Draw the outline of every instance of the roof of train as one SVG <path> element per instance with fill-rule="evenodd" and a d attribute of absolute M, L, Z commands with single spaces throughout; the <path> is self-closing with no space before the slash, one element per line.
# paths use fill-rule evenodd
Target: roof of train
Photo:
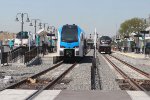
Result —
<path fill-rule="evenodd" d="M 59 31 L 61 31 L 63 27 L 68 27 L 66 26 L 71 27 L 76 27 L 82 31 L 84 33 L 85 33 L 81 28 L 80 26 L 73 24 L 72 25 L 66 24 L 67 25 L 62 25 L 64 26 L 59 27 Z"/>
<path fill-rule="evenodd" d="M 112 39 L 108 36 L 102 36 L 98 39 L 103 40 L 110 40 Z"/>

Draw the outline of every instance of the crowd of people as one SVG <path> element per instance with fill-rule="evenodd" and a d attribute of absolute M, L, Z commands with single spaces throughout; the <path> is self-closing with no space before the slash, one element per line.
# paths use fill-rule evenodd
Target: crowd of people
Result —
<path fill-rule="evenodd" d="M 42 40 L 42 44 L 39 48 L 41 54 L 42 52 L 43 56 L 49 52 L 50 54 L 50 52 L 54 52 L 53 48 L 55 47 L 51 45 L 43 41 Z M 14 42 L 14 40 L 9 40 L 8 43 L 10 50 L 13 50 Z"/>

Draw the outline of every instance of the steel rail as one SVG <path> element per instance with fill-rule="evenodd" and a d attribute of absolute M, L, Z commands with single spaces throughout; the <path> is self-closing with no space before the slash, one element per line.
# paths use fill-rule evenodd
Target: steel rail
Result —
<path fill-rule="evenodd" d="M 38 90 L 32 94 L 28 97 L 27 96 L 26 100 L 32 100 L 36 97 L 44 90 L 50 89 L 54 87 L 55 86 L 57 82 L 61 81 L 66 75 L 68 73 L 77 65 L 77 62 L 75 63 L 70 67 L 66 70 L 59 76 L 54 80 L 51 82 L 50 82 L 44 87 Z M 85 54 L 87 55 L 91 50 L 90 50 Z M 80 59 L 79 63 L 81 61 Z"/>
<path fill-rule="evenodd" d="M 58 67 L 63 64 L 62 60 L 61 62 L 45 70 L 31 76 L 20 81 L 14 84 L 3 89 L 3 90 L 8 89 L 13 89 L 17 87 L 18 86 L 19 86 L 24 83 L 28 81 L 28 78 L 32 78 L 32 79 L 40 76 L 48 72 L 49 71 L 50 71 Z"/>
<path fill-rule="evenodd" d="M 45 90 L 52 88 L 57 84 L 55 83 L 57 83 L 63 79 L 73 68 L 77 65 L 77 63 L 73 63 L 75 64 L 71 65 L 71 67 L 70 67 L 66 70 L 59 76 L 54 80 L 53 81 L 48 83 L 47 85 L 40 89 L 35 92 L 25 99 L 28 100 L 32 100 L 36 97 L 42 92 Z"/>
<path fill-rule="evenodd" d="M 112 57 L 116 59 L 129 67 L 134 70 L 141 74 L 150 79 L 150 74 L 143 71 L 139 69 L 128 63 L 124 61 L 123 61 L 120 59 L 114 56 L 110 55 Z"/>
<path fill-rule="evenodd" d="M 118 73 L 119 72 L 122 77 L 132 86 L 137 90 L 140 91 L 148 91 L 146 90 L 136 82 L 126 74 L 112 62 L 110 59 L 103 55 L 108 62 L 115 68 L 115 71 L 116 69 Z"/>

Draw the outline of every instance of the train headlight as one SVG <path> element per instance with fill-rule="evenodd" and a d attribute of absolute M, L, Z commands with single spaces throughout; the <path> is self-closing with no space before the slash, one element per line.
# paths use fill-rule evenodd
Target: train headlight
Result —
<path fill-rule="evenodd" d="M 105 43 L 105 41 L 101 41 L 101 43 Z"/>

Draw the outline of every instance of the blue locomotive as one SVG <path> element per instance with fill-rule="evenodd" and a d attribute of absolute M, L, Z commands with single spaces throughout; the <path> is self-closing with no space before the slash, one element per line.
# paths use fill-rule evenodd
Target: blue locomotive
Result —
<path fill-rule="evenodd" d="M 85 55 L 86 51 L 86 45 L 85 45 L 86 43 L 85 34 L 82 29 L 78 26 L 74 24 L 72 25 L 70 25 L 66 24 L 68 25 L 63 25 L 63 26 L 59 28 L 58 33 L 58 39 L 57 48 L 57 52 L 59 56 L 63 56 L 67 58 L 68 57 L 83 57 Z"/>

